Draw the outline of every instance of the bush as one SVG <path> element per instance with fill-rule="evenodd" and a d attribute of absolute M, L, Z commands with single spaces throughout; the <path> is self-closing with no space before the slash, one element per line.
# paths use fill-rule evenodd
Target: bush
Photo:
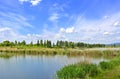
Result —
<path fill-rule="evenodd" d="M 99 64 L 101 69 L 104 70 L 112 69 L 114 65 L 113 63 L 109 62 L 101 61 L 103 62 L 99 62 L 101 63 Z"/>
<path fill-rule="evenodd" d="M 78 64 L 65 66 L 65 67 L 58 71 L 57 70 L 57 75 L 59 79 L 72 79 L 81 78 L 85 78 L 88 74 L 89 77 L 93 77 L 100 73 L 100 71 L 97 66 L 98 65 L 93 64 L 89 64 L 81 63 L 83 64 Z"/>

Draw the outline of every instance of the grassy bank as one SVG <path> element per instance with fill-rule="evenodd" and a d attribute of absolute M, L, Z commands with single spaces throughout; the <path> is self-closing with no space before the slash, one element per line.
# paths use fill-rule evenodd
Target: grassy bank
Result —
<path fill-rule="evenodd" d="M 120 52 L 119 48 L 112 48 L 114 49 L 110 48 L 109 49 L 107 48 L 102 48 L 103 49 L 106 49 L 105 50 L 101 50 L 101 49 L 101 48 L 97 48 L 99 49 L 93 48 L 90 49 L 84 48 L 85 49 L 81 48 L 75 48 L 77 49 L 73 48 L 75 49 L 69 48 L 47 48 L 33 47 L 29 47 L 25 46 L 25 47 L 20 46 L 18 47 L 0 47 L 0 52 L 10 53 L 25 54 L 29 54 L 36 55 L 40 54 L 53 55 L 60 54 L 61 55 L 76 56 L 85 55 L 83 56 L 98 57 L 106 57 L 104 58 L 109 57 L 111 58 L 112 57 L 118 56 L 116 55 L 120 54 Z"/>
<path fill-rule="evenodd" d="M 93 64 L 81 63 L 82 64 L 77 64 L 66 66 L 57 72 L 58 79 L 84 79 L 88 77 L 93 77 L 99 74 L 100 72 L 99 67 L 98 69 L 97 65 Z"/>
<path fill-rule="evenodd" d="M 120 56 L 118 56 L 116 57 L 110 61 L 109 62 L 105 62 L 105 61 L 99 63 L 99 65 L 86 63 L 81 63 L 70 65 L 64 67 L 58 71 L 57 72 L 58 79 L 119 79 L 120 77 L 120 69 L 119 71 L 120 67 Z"/>

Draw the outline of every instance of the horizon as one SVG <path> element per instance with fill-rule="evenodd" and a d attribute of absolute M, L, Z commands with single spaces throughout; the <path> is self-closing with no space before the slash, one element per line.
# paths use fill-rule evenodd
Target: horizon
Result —
<path fill-rule="evenodd" d="M 38 41 L 39 41 L 39 44 L 41 40 L 32 41 L 29 41 L 29 42 L 25 40 L 16 41 L 18 40 L 16 40 L 12 41 L 8 40 L 4 40 L 0 42 L 1 43 L 6 42 L 6 41 L 11 43 L 15 43 L 15 42 L 19 43 L 17 42 L 22 43 L 24 41 L 25 41 L 26 44 L 30 44 L 32 42 L 34 44 L 38 43 Z M 78 42 L 71 41 L 67 41 L 68 43 L 73 42 L 74 43 L 78 43 L 91 44 L 102 44 L 107 45 L 120 44 L 120 42 L 112 43 L 90 43 L 78 41 Z M 43 43 L 47 41 L 50 41 L 52 45 L 57 43 L 58 41 L 61 42 L 59 41 L 66 42 L 66 40 L 57 40 L 54 42 L 51 40 L 42 40 L 42 41 Z"/>
<path fill-rule="evenodd" d="M 53 0 L 55 1 L 47 0 L 1 0 L 0 3 L 0 18 L 0 42 L 5 41 L 3 40 L 16 41 L 14 40 L 20 41 L 24 40 L 27 42 L 32 42 L 30 41 L 36 42 L 36 40 L 50 40 L 54 42 L 58 40 L 69 41 L 77 42 L 81 42 L 93 44 L 98 44 L 96 43 L 105 44 L 120 43 L 120 0 L 91 0 L 93 1 L 85 0 L 58 0 Z"/>

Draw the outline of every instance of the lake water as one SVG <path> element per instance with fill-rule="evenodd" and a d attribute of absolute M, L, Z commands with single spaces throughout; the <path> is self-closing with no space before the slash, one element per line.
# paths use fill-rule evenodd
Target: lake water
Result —
<path fill-rule="evenodd" d="M 63 67 L 64 66 L 69 64 L 73 64 L 79 62 L 86 62 L 95 63 L 97 64 L 101 61 L 106 60 L 102 58 L 94 58 L 81 56 L 73 57 L 69 57 L 65 55 L 56 55 L 52 56 L 51 54 L 51 56 L 45 55 L 37 55 L 39 56 L 33 55 L 20 55 L 18 56 L 14 56 L 10 58 L 6 59 L 7 58 L 0 58 L 0 79 L 55 79 L 55 75 L 56 71 Z"/>

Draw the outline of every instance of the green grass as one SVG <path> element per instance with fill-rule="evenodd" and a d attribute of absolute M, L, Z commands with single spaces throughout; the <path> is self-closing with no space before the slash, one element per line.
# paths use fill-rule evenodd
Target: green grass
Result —
<path fill-rule="evenodd" d="M 120 66 L 117 67 L 111 70 L 107 71 L 101 75 L 95 78 L 98 79 L 120 79 Z"/>
<path fill-rule="evenodd" d="M 64 67 L 58 71 L 57 72 L 58 79 L 120 79 L 120 56 L 118 56 L 110 61 L 106 62 L 104 61 L 100 62 L 100 63 L 99 65 L 86 63 L 81 63 L 70 65 Z"/>
<path fill-rule="evenodd" d="M 91 79 L 120 79 L 120 56 L 119 56 L 115 58 L 109 62 L 102 62 L 98 65 L 100 66 L 102 70 L 101 74 L 98 75 L 94 78 Z"/>
<path fill-rule="evenodd" d="M 87 76 L 92 77 L 93 77 L 100 73 L 100 71 L 98 67 L 96 66 L 98 65 L 92 64 L 80 63 L 82 64 L 77 64 L 66 66 L 60 70 L 58 72 L 57 70 L 57 75 L 59 79 L 83 79 L 87 77 Z"/>

